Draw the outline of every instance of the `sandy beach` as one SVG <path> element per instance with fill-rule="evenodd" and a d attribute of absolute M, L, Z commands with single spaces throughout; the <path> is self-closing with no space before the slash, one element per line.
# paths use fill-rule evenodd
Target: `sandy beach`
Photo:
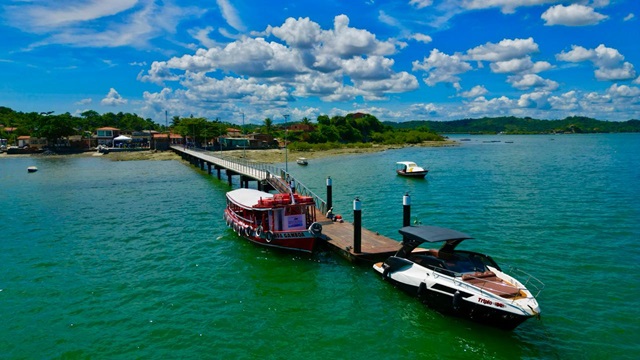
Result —
<path fill-rule="evenodd" d="M 180 156 L 171 151 L 143 150 L 145 151 L 116 152 L 112 152 L 105 154 L 94 152 L 87 152 L 76 154 L 55 155 L 33 154 L 15 154 L 9 155 L 5 153 L 0 153 L 0 158 L 31 157 L 81 157 L 100 156 L 113 161 L 125 161 L 148 160 L 162 161 L 165 160 L 181 160 Z M 299 157 L 304 157 L 308 159 L 354 154 L 377 152 L 394 149 L 398 149 L 411 146 L 422 147 L 456 146 L 457 142 L 449 140 L 444 141 L 439 141 L 425 142 L 420 144 L 400 146 L 401 145 L 376 145 L 366 148 L 340 148 L 328 150 L 316 151 L 289 151 L 288 156 L 289 160 L 292 161 Z M 223 151 L 224 156 L 266 163 L 279 163 L 284 162 L 285 156 L 285 149 L 268 149 L 266 150 L 239 150 Z"/>
<path fill-rule="evenodd" d="M 367 148 L 342 148 L 318 151 L 289 151 L 288 155 L 289 161 L 294 161 L 299 157 L 304 157 L 308 159 L 312 159 L 335 156 L 366 153 L 379 152 L 394 149 L 398 149 L 406 147 L 431 147 L 454 146 L 458 144 L 456 141 L 448 140 L 443 141 L 432 141 L 414 145 L 379 145 L 375 144 L 371 147 Z M 285 159 L 284 149 L 269 149 L 267 150 L 240 150 L 224 151 L 224 155 L 236 158 L 246 158 L 247 160 L 268 163 L 282 163 Z"/>

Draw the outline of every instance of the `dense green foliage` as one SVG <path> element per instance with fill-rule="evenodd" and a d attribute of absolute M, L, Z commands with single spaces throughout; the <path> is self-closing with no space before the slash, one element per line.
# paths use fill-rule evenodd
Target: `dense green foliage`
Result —
<path fill-rule="evenodd" d="M 358 113 L 344 116 L 335 116 L 330 118 L 326 115 L 322 115 L 317 118 L 317 123 L 312 131 L 290 131 L 285 134 L 283 125 L 275 134 L 282 139 L 286 136 L 288 142 L 299 150 L 324 149 L 318 144 L 328 144 L 327 148 L 344 147 L 344 144 L 355 144 L 355 146 L 365 146 L 361 144 L 377 143 L 382 144 L 414 144 L 426 141 L 442 141 L 443 137 L 426 127 L 422 127 L 414 129 L 396 129 L 379 121 L 374 115 Z M 311 124 L 309 120 L 305 118 L 301 123 L 307 125 Z"/>
<path fill-rule="evenodd" d="M 23 135 L 46 138 L 52 142 L 57 139 L 74 135 L 83 135 L 88 132 L 93 133 L 98 128 L 108 126 L 134 131 L 147 130 L 162 130 L 164 127 L 157 124 L 150 119 L 144 119 L 135 114 L 123 113 L 106 113 L 101 115 L 94 111 L 86 111 L 79 116 L 73 116 L 69 113 L 60 114 L 29 112 L 31 113 L 16 112 L 9 108 L 4 107 L 0 107 L 0 124 L 10 128 L 17 128 L 9 136 L 4 129 L 0 129 L 0 136 L 7 138 L 15 137 Z"/>
<path fill-rule="evenodd" d="M 539 120 L 530 118 L 504 117 L 473 119 L 467 119 L 443 122 L 437 121 L 411 121 L 400 123 L 385 122 L 386 125 L 399 129 L 411 129 L 425 126 L 438 133 L 493 133 L 520 134 L 563 133 L 598 133 L 621 132 L 640 132 L 640 120 L 632 120 L 621 122 L 602 121 L 586 117 L 573 116 L 560 120 Z"/>
<path fill-rule="evenodd" d="M 74 135 L 87 136 L 102 127 L 114 127 L 126 132 L 147 130 L 164 131 L 170 130 L 200 145 L 211 142 L 214 138 L 227 133 L 228 128 L 239 128 L 239 126 L 221 122 L 217 119 L 213 121 L 203 118 L 182 118 L 174 116 L 169 127 L 156 123 L 150 119 L 144 119 L 135 114 L 123 113 L 110 113 L 100 114 L 91 110 L 76 116 L 69 114 L 38 113 L 34 112 L 28 113 L 17 112 L 5 107 L 0 107 L 0 124 L 17 130 L 8 133 L 0 127 L 0 136 L 7 138 L 13 143 L 18 136 L 25 135 L 46 138 L 52 142 L 58 139 Z M 245 134 L 255 132 L 271 135 L 299 150 L 305 150 L 351 146 L 362 147 L 371 146 L 371 143 L 390 144 L 414 144 L 426 141 L 440 141 L 445 139 L 426 126 L 413 127 L 409 129 L 395 128 L 380 122 L 374 115 L 359 113 L 331 117 L 324 115 L 319 116 L 316 123 L 305 117 L 301 121 L 275 125 L 273 120 L 266 118 L 262 126 L 249 124 L 240 128 L 241 132 Z M 307 128 L 303 130 L 293 130 L 294 123 Z"/>

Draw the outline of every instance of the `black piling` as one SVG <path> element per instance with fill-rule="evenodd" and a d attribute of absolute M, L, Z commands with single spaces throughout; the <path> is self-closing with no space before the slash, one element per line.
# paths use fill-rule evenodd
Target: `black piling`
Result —
<path fill-rule="evenodd" d="M 362 228 L 361 217 L 361 203 L 358 197 L 356 197 L 353 202 L 354 222 L 353 224 L 354 228 L 354 238 L 353 249 L 354 253 L 361 253 L 361 237 L 362 231 L 361 226 Z"/>

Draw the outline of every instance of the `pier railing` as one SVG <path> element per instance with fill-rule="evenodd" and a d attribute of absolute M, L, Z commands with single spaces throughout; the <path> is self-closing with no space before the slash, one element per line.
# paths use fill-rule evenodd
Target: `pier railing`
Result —
<path fill-rule="evenodd" d="M 233 157 L 224 155 L 223 152 L 209 151 L 202 149 L 189 149 L 217 159 L 216 163 L 226 168 L 236 171 L 244 167 L 243 172 L 247 172 L 255 178 L 259 178 L 265 176 L 263 180 L 267 181 L 277 190 L 281 192 L 289 192 L 290 181 L 294 181 L 295 191 L 300 195 L 312 197 L 318 210 L 323 214 L 328 211 L 326 201 L 316 194 L 295 178 L 289 173 L 283 169 L 272 165 L 272 164 Z"/>

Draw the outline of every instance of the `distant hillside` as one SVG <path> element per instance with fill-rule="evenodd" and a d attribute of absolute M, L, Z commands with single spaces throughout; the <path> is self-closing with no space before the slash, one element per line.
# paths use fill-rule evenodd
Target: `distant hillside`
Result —
<path fill-rule="evenodd" d="M 470 133 L 474 134 L 491 133 L 522 134 L 561 133 L 600 133 L 623 132 L 640 132 L 640 120 L 631 120 L 620 122 L 603 121 L 585 117 L 574 116 L 559 120 L 539 120 L 530 118 L 504 117 L 472 119 L 466 119 L 451 121 L 411 121 L 399 123 L 391 122 L 384 122 L 384 124 L 398 129 L 412 129 L 426 127 L 438 133 Z"/>

